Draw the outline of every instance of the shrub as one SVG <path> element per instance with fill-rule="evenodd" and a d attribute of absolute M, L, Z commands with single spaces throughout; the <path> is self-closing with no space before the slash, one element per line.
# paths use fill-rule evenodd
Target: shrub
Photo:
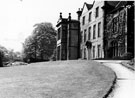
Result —
<path fill-rule="evenodd" d="M 125 53 L 122 55 L 123 60 L 124 59 L 132 60 L 131 59 L 133 58 L 133 54 L 129 52 Z"/>
<path fill-rule="evenodd" d="M 131 59 L 128 63 L 129 65 L 134 66 L 135 66 L 135 58 Z"/>

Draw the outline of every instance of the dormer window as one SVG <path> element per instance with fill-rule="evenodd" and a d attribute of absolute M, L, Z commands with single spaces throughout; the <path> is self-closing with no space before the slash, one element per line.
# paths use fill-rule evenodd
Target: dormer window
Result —
<path fill-rule="evenodd" d="M 97 18 L 99 15 L 99 7 L 97 7 L 96 10 L 95 17 Z"/>

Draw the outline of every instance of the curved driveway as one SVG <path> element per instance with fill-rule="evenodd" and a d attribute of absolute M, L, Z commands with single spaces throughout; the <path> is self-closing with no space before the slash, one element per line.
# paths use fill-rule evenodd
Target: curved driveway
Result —
<path fill-rule="evenodd" d="M 117 61 L 113 60 L 115 61 L 97 61 L 103 63 L 104 65 L 110 67 L 114 72 L 115 70 L 115 72 L 117 76 L 117 81 L 115 87 L 115 88 L 111 94 L 110 94 L 109 98 L 135 98 L 135 72 L 128 69 L 120 64 L 121 61 Z"/>

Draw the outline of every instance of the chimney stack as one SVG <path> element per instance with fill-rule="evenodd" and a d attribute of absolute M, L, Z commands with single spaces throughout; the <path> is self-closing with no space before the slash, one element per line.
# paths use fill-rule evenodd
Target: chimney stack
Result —
<path fill-rule="evenodd" d="M 77 12 L 76 12 L 78 16 L 78 21 L 80 21 L 80 17 L 82 13 L 82 9 L 80 7 Z"/>
<path fill-rule="evenodd" d="M 60 19 L 62 19 L 62 12 L 60 12 Z"/>
<path fill-rule="evenodd" d="M 69 13 L 68 21 L 69 20 L 70 22 L 71 18 L 71 13 Z"/>

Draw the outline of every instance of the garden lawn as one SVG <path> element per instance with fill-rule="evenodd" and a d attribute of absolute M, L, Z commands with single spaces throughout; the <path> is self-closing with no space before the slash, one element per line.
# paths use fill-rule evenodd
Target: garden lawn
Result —
<path fill-rule="evenodd" d="M 36 63 L 30 64 L 26 66 L 18 66 L 10 67 L 0 68 L 0 98 L 103 98 L 103 97 L 108 91 L 112 85 L 112 83 L 115 77 L 115 75 L 113 71 L 105 66 L 93 61 L 79 60 L 74 60 L 70 61 L 60 61 Z"/>

